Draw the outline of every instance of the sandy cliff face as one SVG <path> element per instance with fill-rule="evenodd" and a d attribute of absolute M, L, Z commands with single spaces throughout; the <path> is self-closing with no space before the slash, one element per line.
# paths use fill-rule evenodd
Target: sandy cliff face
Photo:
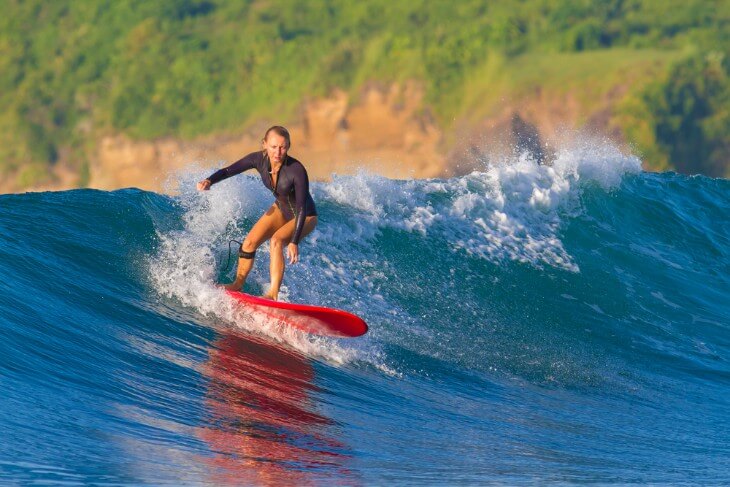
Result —
<path fill-rule="evenodd" d="M 606 94 L 604 100 L 592 100 L 590 111 L 570 93 L 547 93 L 539 89 L 515 99 L 505 99 L 490 109 L 489 114 L 477 120 L 458 120 L 446 128 L 439 127 L 425 107 L 423 90 L 415 83 L 387 86 L 371 85 L 355 96 L 338 90 L 325 98 L 310 100 L 304 103 L 296 120 L 280 121 L 291 130 L 293 144 L 290 153 L 304 163 L 312 180 L 328 180 L 334 174 L 350 174 L 362 169 L 392 178 L 445 177 L 481 168 L 486 162 L 497 163 L 509 159 L 515 150 L 532 152 L 538 159 L 549 161 L 551 148 L 574 136 L 576 126 L 594 135 L 607 136 L 621 145 L 622 134 L 612 123 L 612 109 L 625 93 L 620 88 Z M 167 138 L 150 141 L 136 141 L 122 134 L 103 137 L 89 156 L 91 162 L 89 187 L 101 189 L 132 187 L 165 192 L 165 182 L 182 168 L 197 166 L 207 171 L 224 166 L 259 148 L 265 126 L 259 123 L 254 129 L 235 135 L 214 135 L 191 140 Z M 61 163 L 55 169 L 55 182 L 30 190 L 56 190 L 74 188 L 78 178 Z M 0 190 L 12 191 L 18 188 L 0 185 Z"/>
<path fill-rule="evenodd" d="M 434 177 L 447 173 L 445 156 L 439 146 L 442 141 L 442 132 L 428 116 L 423 114 L 423 92 L 414 83 L 405 86 L 369 87 L 356 101 L 343 92 L 335 92 L 329 98 L 309 101 L 303 106 L 299 120 L 288 124 L 293 143 L 290 153 L 304 163 L 312 179 L 329 179 L 333 173 L 346 174 L 363 169 L 393 178 Z M 152 141 L 133 141 L 123 135 L 105 137 L 100 143 L 91 168 L 90 187 L 108 189 L 132 186 L 157 191 L 164 190 L 163 185 L 168 176 L 180 168 L 193 164 L 211 168 L 225 165 L 260 147 L 261 132 L 230 136 L 206 137 L 191 142 L 171 138 Z"/>

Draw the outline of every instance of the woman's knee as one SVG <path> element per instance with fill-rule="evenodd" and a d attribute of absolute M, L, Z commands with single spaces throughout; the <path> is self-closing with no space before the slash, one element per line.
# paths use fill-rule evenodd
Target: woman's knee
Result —
<path fill-rule="evenodd" d="M 282 250 L 288 243 L 288 239 L 278 235 L 273 235 L 270 241 L 271 251 Z"/>
<path fill-rule="evenodd" d="M 248 236 L 244 239 L 244 240 L 242 244 L 242 250 L 246 251 L 247 252 L 255 252 L 260 244 L 253 239 Z"/>

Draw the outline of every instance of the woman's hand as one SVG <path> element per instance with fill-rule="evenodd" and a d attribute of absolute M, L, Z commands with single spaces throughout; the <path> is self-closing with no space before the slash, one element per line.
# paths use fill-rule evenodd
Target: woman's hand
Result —
<path fill-rule="evenodd" d="M 197 185 L 197 189 L 198 191 L 202 191 L 209 190 L 211 186 L 211 182 L 208 178 L 198 182 Z"/>
<path fill-rule="evenodd" d="M 293 264 L 297 262 L 298 262 L 298 245 L 290 242 L 287 248 L 287 256 L 289 260 L 289 264 Z"/>

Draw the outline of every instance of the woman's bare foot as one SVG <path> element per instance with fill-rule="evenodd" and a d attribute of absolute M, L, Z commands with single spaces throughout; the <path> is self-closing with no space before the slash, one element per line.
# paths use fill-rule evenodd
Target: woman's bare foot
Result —
<path fill-rule="evenodd" d="M 244 283 L 238 280 L 235 280 L 234 282 L 227 284 L 223 285 L 223 287 L 227 290 L 237 291 L 241 291 L 242 288 Z"/>
<path fill-rule="evenodd" d="M 275 295 L 270 291 L 269 291 L 261 296 L 266 299 L 270 299 L 274 301 L 278 301 L 278 295 Z"/>

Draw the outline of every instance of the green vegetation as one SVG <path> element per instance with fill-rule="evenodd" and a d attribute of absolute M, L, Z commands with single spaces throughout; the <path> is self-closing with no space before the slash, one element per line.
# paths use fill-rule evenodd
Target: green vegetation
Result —
<path fill-rule="evenodd" d="M 510 0 L 501 2 L 422 0 L 315 0 L 305 1 L 143 0 L 87 1 L 5 0 L 0 26 L 0 176 L 13 175 L 23 185 L 41 181 L 61 155 L 69 152 L 81 175 L 89 176 L 84 157 L 89 141 L 103 133 L 120 132 L 142 140 L 168 135 L 187 137 L 210 133 L 237 131 L 258 120 L 292 116 L 303 101 L 338 87 L 355 93 L 364 83 L 418 79 L 425 85 L 429 110 L 445 125 L 456 116 L 475 115 L 474 106 L 487 110 L 489 97 L 498 97 L 500 88 L 516 93 L 537 83 L 556 88 L 580 87 L 587 97 L 606 92 L 614 84 L 630 78 L 636 87 L 628 90 L 620 108 L 620 127 L 655 167 L 730 176 L 730 102 L 730 3 L 718 0 Z"/>
<path fill-rule="evenodd" d="M 671 165 L 681 171 L 730 176 L 730 88 L 730 65 L 723 52 L 713 51 L 703 56 L 693 56 L 674 66 L 666 81 L 654 84 L 645 94 L 646 107 L 651 107 L 658 149 L 668 156 Z"/>

